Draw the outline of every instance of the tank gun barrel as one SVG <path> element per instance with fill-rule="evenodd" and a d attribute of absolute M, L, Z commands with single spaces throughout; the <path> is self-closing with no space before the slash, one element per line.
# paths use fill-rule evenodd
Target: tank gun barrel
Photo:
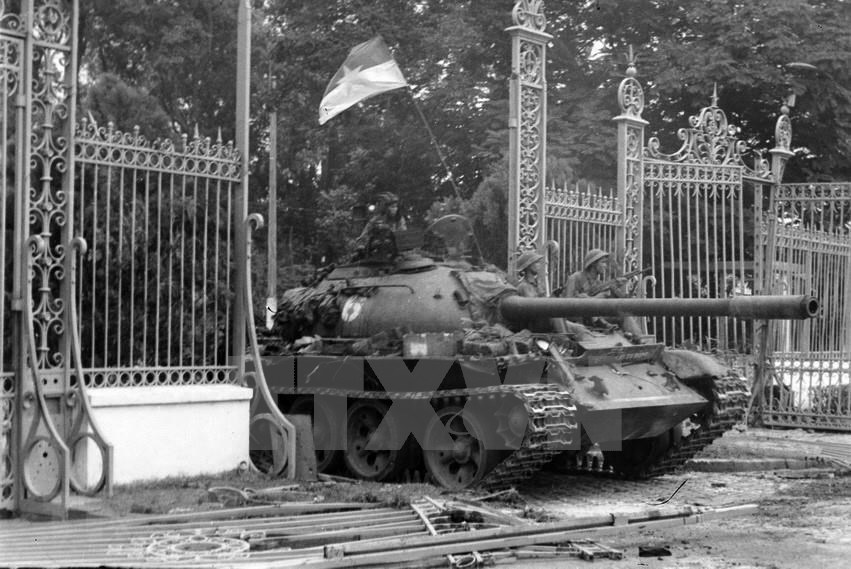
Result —
<path fill-rule="evenodd" d="M 773 295 L 746 297 L 742 296 L 719 299 L 651 299 L 617 298 L 604 299 L 594 298 L 532 298 L 513 295 L 503 299 L 499 306 L 502 317 L 509 321 L 524 321 L 534 318 L 558 318 L 624 316 L 654 317 L 673 316 L 708 316 L 735 317 L 743 319 L 805 319 L 817 317 L 821 306 L 815 297 L 804 295 Z"/>

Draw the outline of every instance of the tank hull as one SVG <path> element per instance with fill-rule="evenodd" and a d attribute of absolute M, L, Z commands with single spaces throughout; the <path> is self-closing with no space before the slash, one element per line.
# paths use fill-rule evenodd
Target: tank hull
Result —
<path fill-rule="evenodd" d="M 606 456 L 607 468 L 628 476 L 670 472 L 743 418 L 749 397 L 746 380 L 709 355 L 667 348 L 612 329 L 578 331 L 575 326 L 557 333 L 537 325 L 558 317 L 578 320 L 584 316 L 633 315 L 719 315 L 746 318 L 813 318 L 819 305 L 812 297 L 781 297 L 681 300 L 524 298 L 501 272 L 409 259 L 395 265 L 338 267 L 315 285 L 287 292 L 278 315 L 286 356 L 278 359 L 274 372 L 266 375 L 284 413 L 314 408 L 314 437 L 325 464 L 347 469 L 349 475 L 370 480 L 397 480 L 405 469 L 424 473 L 440 484 L 454 489 L 479 484 L 494 487 L 513 484 L 532 474 L 560 453 L 579 459 L 598 443 Z"/>
<path fill-rule="evenodd" d="M 577 405 L 579 418 L 591 441 L 598 443 L 654 437 L 664 433 L 710 404 L 706 398 L 686 385 L 663 367 L 653 363 L 641 362 L 625 366 L 595 366 L 576 369 L 576 383 L 572 393 Z"/>
<path fill-rule="evenodd" d="M 351 432 L 363 430 L 352 423 L 351 412 L 392 415 L 394 404 L 409 405 L 413 399 L 428 403 L 438 416 L 454 406 L 477 415 L 473 424 L 496 450 L 497 458 L 489 457 L 488 472 L 466 481 L 497 488 L 525 478 L 559 453 L 578 457 L 594 442 L 605 452 L 620 451 L 632 443 L 652 439 L 676 429 L 685 420 L 709 411 L 712 405 L 708 398 L 666 370 L 659 361 L 585 366 L 568 363 L 576 378 L 570 387 L 544 369 L 545 357 L 499 358 L 499 363 L 525 371 L 514 373 L 501 369 L 498 377 L 488 376 L 493 369 L 477 357 L 403 358 L 406 369 L 413 370 L 433 364 L 447 373 L 431 391 L 417 391 L 417 382 L 394 383 L 390 391 L 380 380 L 387 364 L 401 360 L 396 356 L 347 357 L 344 364 L 336 356 L 288 356 L 273 359 L 266 373 L 270 391 L 276 395 L 284 412 L 297 407 L 302 414 L 305 410 L 304 397 L 311 399 L 311 415 L 326 417 L 327 424 L 318 430 L 314 443 L 326 463 L 336 465 L 330 472 L 369 478 L 373 472 L 362 467 L 363 441 L 352 440 Z M 380 416 L 376 421 L 365 420 L 376 439 L 371 446 L 385 464 L 403 463 L 426 476 L 429 452 L 427 431 L 396 417 L 391 424 L 396 435 L 403 433 L 407 441 L 377 435 Z M 392 480 L 412 476 L 410 470 L 388 467 L 375 479 Z M 530 451 L 523 442 L 531 431 L 552 431 Z M 528 433 L 509 437 L 518 412 Z"/>

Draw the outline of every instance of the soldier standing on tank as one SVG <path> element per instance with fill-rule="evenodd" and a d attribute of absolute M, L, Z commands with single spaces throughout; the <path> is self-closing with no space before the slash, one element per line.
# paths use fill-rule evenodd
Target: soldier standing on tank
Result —
<path fill-rule="evenodd" d="M 397 252 L 395 238 L 392 232 L 407 230 L 406 221 L 399 208 L 399 198 L 391 192 L 385 192 L 378 195 L 377 212 L 370 218 L 356 242 L 356 258 L 381 258 L 389 261 L 395 257 Z"/>
<path fill-rule="evenodd" d="M 600 249 L 592 249 L 586 254 L 583 264 L 583 270 L 577 271 L 570 275 L 565 286 L 564 296 L 580 298 L 621 298 L 626 296 L 624 289 L 627 279 L 619 278 L 606 280 L 609 258 L 609 253 Z M 635 318 L 627 316 L 616 320 L 617 324 L 626 332 L 637 338 L 644 334 Z M 607 328 L 613 324 L 602 318 L 585 319 L 586 325 L 602 325 Z"/>

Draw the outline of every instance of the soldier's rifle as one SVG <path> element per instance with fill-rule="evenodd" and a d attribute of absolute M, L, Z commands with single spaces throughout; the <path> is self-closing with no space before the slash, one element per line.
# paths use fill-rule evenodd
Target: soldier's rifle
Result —
<path fill-rule="evenodd" d="M 614 278 L 603 281 L 592 283 L 591 287 L 588 293 L 589 296 L 596 296 L 603 292 L 610 291 L 623 285 L 628 280 L 651 270 L 650 266 L 644 268 L 635 270 Z"/>

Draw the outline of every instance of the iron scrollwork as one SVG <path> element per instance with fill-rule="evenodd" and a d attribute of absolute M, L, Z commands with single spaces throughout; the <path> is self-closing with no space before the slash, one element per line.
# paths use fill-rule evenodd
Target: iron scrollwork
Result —
<path fill-rule="evenodd" d="M 64 278 L 65 247 L 61 240 L 67 217 L 67 196 L 61 187 L 61 179 L 67 168 L 68 140 L 63 134 L 69 117 L 71 94 L 66 73 L 71 52 L 71 9 L 62 0 L 43 0 L 34 6 L 34 16 L 31 26 L 34 39 L 32 69 L 32 132 L 29 162 L 32 166 L 28 217 L 31 235 L 40 235 L 45 243 L 44 249 L 34 260 L 32 267 L 35 284 L 33 291 L 33 313 L 38 355 L 37 365 L 43 369 L 63 366 L 63 356 L 59 349 L 60 340 L 64 332 L 64 302 L 59 293 L 60 284 Z"/>
<path fill-rule="evenodd" d="M 543 10 L 543 0 L 521 0 L 515 4 L 512 13 L 512 18 L 515 25 L 527 28 L 536 31 L 544 31 L 546 24 L 546 19 Z"/>
<path fill-rule="evenodd" d="M 642 157 L 644 150 L 644 121 L 641 116 L 645 101 L 643 89 L 640 82 L 635 77 L 637 73 L 633 52 L 630 47 L 626 76 L 620 83 L 618 91 L 618 102 L 621 114 L 616 120 L 621 121 L 623 126 L 623 155 L 618 157 L 624 166 L 624 178 L 619 183 L 624 185 L 620 189 L 623 202 L 624 229 L 623 240 L 623 271 L 628 273 L 642 267 L 641 255 L 642 229 L 641 215 L 643 196 L 643 180 Z"/>
<path fill-rule="evenodd" d="M 670 155 L 661 152 L 661 145 L 657 136 L 649 139 L 645 153 L 645 157 L 671 162 L 685 162 L 718 166 L 733 166 L 742 168 L 744 175 L 751 178 L 767 181 L 771 180 L 770 164 L 759 151 L 754 151 L 755 156 L 753 166 L 748 166 L 742 158 L 748 149 L 746 142 L 737 138 L 738 127 L 729 123 L 725 112 L 717 106 L 718 98 L 716 89 L 713 93 L 711 104 L 689 118 L 689 127 L 679 129 L 677 134 L 682 143 L 680 149 Z"/>

